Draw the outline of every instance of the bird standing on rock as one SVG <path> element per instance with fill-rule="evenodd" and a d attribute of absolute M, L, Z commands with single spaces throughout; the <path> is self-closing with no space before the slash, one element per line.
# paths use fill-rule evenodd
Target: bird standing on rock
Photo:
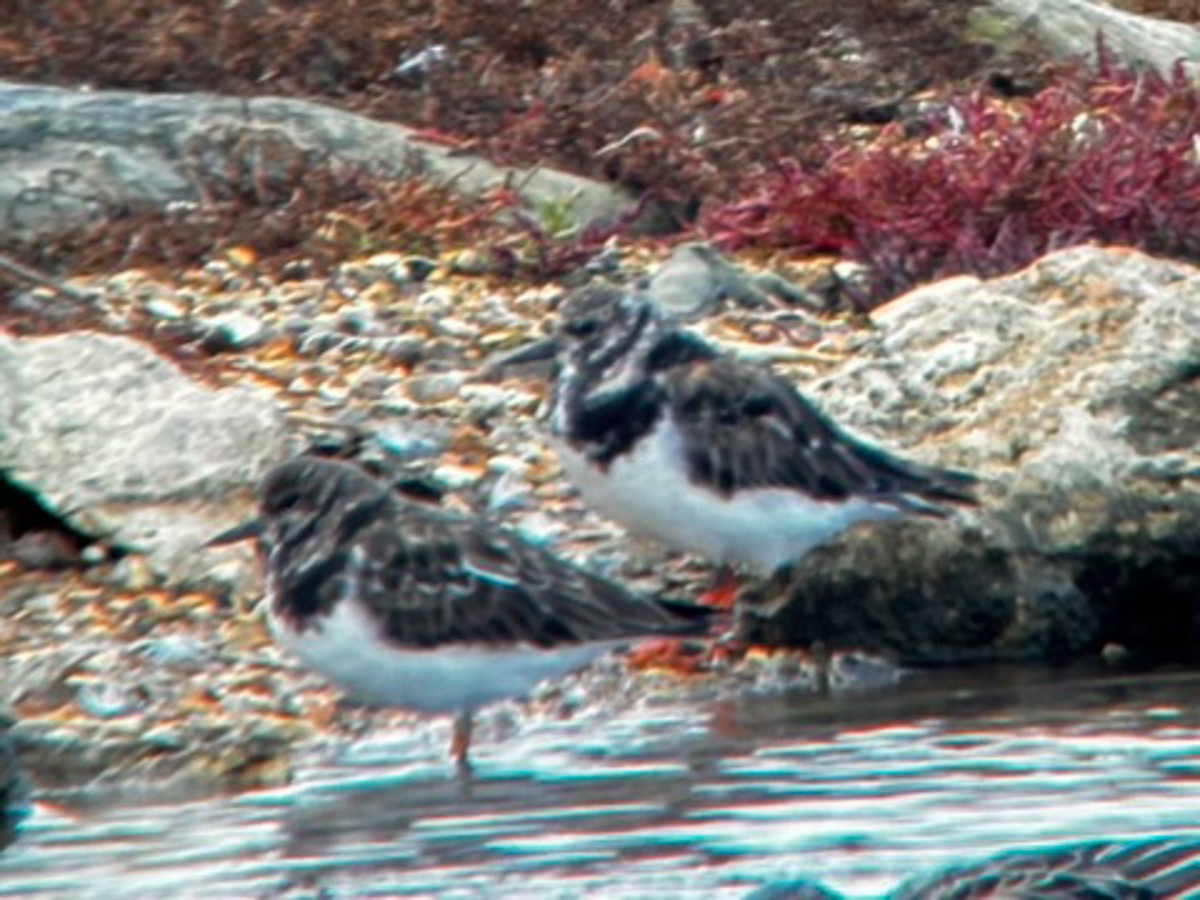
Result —
<path fill-rule="evenodd" d="M 946 503 L 972 504 L 974 476 L 902 459 L 846 432 L 816 408 L 791 384 L 761 367 L 727 355 L 661 313 L 643 289 L 590 285 L 569 296 L 559 309 L 560 323 L 553 339 L 525 349 L 524 360 L 556 351 L 559 369 L 549 414 L 550 439 L 566 474 L 593 508 L 635 532 L 724 565 L 742 565 L 762 574 L 772 573 L 858 522 L 911 514 L 939 517 L 947 515 Z"/>
<path fill-rule="evenodd" d="M 302 661 L 358 699 L 374 704 L 456 715 L 452 752 L 459 765 L 468 767 L 471 715 L 480 706 L 502 699 L 527 695 L 538 682 L 577 670 L 622 643 L 641 637 L 703 635 L 713 626 L 713 611 L 700 605 L 643 598 L 529 544 L 505 528 L 404 499 L 384 484 L 348 463 L 302 457 L 270 471 L 261 487 L 258 519 L 216 537 L 210 545 L 257 537 L 265 560 L 268 625 L 277 641 Z"/>

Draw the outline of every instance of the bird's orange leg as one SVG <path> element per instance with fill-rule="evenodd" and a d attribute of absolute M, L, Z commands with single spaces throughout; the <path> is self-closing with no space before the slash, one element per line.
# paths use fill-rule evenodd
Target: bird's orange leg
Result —
<path fill-rule="evenodd" d="M 719 609 L 728 610 L 733 608 L 739 589 L 739 584 L 737 576 L 732 566 L 722 565 L 716 573 L 712 587 L 699 596 L 701 602 Z"/>
<path fill-rule="evenodd" d="M 471 768 L 469 753 L 472 731 L 472 715 L 469 711 L 458 714 L 454 721 L 451 745 L 451 755 L 457 767 L 462 771 L 469 772 Z"/>

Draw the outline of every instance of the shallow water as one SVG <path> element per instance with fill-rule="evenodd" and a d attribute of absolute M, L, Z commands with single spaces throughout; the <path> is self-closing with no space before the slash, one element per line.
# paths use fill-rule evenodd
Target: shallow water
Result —
<path fill-rule="evenodd" d="M 506 736 L 479 735 L 472 778 L 460 780 L 444 761 L 444 726 L 372 734 L 303 762 L 289 788 L 179 803 L 37 805 L 17 844 L 0 856 L 0 896 L 151 897 L 481 896 L 738 897 L 765 881 L 809 876 L 856 897 L 877 896 L 913 872 L 1015 846 L 1126 836 L 1200 833 L 1200 672 L 1121 677 L 1077 671 L 981 670 L 915 673 L 895 687 L 821 695 L 798 693 L 715 701 L 644 704 L 619 712 L 586 712 L 566 721 L 527 719 Z"/>

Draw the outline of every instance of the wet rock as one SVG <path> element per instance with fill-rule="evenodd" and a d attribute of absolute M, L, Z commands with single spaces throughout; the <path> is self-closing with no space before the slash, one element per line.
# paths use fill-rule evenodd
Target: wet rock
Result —
<path fill-rule="evenodd" d="M 233 525 L 242 511 L 229 498 L 243 492 L 248 510 L 251 486 L 283 455 L 284 423 L 275 402 L 260 390 L 242 387 L 215 392 L 192 380 L 145 345 L 132 340 L 91 333 L 76 333 L 40 338 L 13 338 L 0 333 L 0 468 L 8 479 L 37 495 L 43 505 L 80 532 L 145 555 L 156 574 L 181 583 L 203 577 L 203 564 L 193 550 L 209 537 Z"/>
<path fill-rule="evenodd" d="M 896 520 L 853 529 L 774 578 L 743 593 L 761 612 L 744 623 L 752 640 L 798 644 L 819 640 L 885 650 L 913 663 L 1051 657 L 1097 652 L 1108 642 L 1125 646 L 1135 658 L 1186 657 L 1200 650 L 1200 273 L 1193 267 L 1119 249 L 1077 248 L 1053 254 L 1020 273 L 986 282 L 964 276 L 916 290 L 877 311 L 877 338 L 834 374 L 803 387 L 823 408 L 848 427 L 908 456 L 974 472 L 983 478 L 980 507 L 946 520 Z"/>
<path fill-rule="evenodd" d="M 268 338 L 268 330 L 264 322 L 258 317 L 243 312 L 233 311 L 215 317 L 208 323 L 202 346 L 210 353 L 219 353 L 249 349 L 262 343 Z"/>

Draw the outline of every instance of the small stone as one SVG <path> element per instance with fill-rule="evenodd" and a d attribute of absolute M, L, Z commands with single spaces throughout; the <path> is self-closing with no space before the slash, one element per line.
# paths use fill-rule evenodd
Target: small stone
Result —
<path fill-rule="evenodd" d="M 536 546 L 551 546 L 561 539 L 565 531 L 565 526 L 560 522 L 539 511 L 522 518 L 516 528 L 517 532 L 525 539 Z"/>
<path fill-rule="evenodd" d="M 375 332 L 378 328 L 377 318 L 374 310 L 369 307 L 357 306 L 344 308 L 337 316 L 338 330 L 348 334 L 357 335 L 369 334 Z"/>
<path fill-rule="evenodd" d="M 76 692 L 76 702 L 86 714 L 99 718 L 112 718 L 125 715 L 135 711 L 140 705 L 135 694 L 117 683 L 105 678 L 86 681 L 79 686 Z"/>
<path fill-rule="evenodd" d="M 290 260 L 283 264 L 280 270 L 280 276 L 281 280 L 290 281 L 298 281 L 305 280 L 313 276 L 313 264 L 311 260 L 303 259 Z"/>
<path fill-rule="evenodd" d="M 413 281 L 418 282 L 424 282 L 438 267 L 438 263 L 427 258 L 416 256 L 412 256 L 405 259 L 405 265 Z"/>
<path fill-rule="evenodd" d="M 389 423 L 375 433 L 370 440 L 389 456 L 399 461 L 409 461 L 437 456 L 449 444 L 449 436 L 438 429 L 416 422 Z"/>
<path fill-rule="evenodd" d="M 520 470 L 514 469 L 502 472 L 493 484 L 488 496 L 488 510 L 494 513 L 504 513 L 524 508 L 529 505 L 531 500 L 530 487 Z"/>
<path fill-rule="evenodd" d="M 1129 650 L 1124 645 L 1114 642 L 1108 642 L 1101 648 L 1100 655 L 1102 660 L 1105 664 L 1115 666 L 1128 662 L 1131 655 Z"/>
<path fill-rule="evenodd" d="M 157 583 L 157 578 L 146 557 L 132 554 L 121 559 L 113 568 L 111 577 L 114 584 L 128 591 L 139 591 L 148 589 Z"/>
<path fill-rule="evenodd" d="M 409 397 L 418 403 L 427 404 L 444 402 L 457 397 L 465 381 L 465 377 L 461 373 L 451 372 L 444 372 L 411 377 L 404 382 L 404 388 Z"/>
<path fill-rule="evenodd" d="M 162 750 L 170 752 L 185 750 L 189 745 L 188 740 L 181 734 L 175 725 L 163 725 L 147 729 L 141 737 L 147 745 Z"/>
<path fill-rule="evenodd" d="M 478 468 L 470 468 L 449 464 L 436 467 L 433 473 L 434 479 L 448 490 L 453 491 L 461 490 L 475 484 L 482 478 L 484 471 Z"/>
<path fill-rule="evenodd" d="M 420 339 L 409 337 L 394 337 L 386 339 L 379 344 L 376 349 L 389 361 L 410 367 L 415 365 L 423 359 L 425 342 Z"/>
<path fill-rule="evenodd" d="M 229 292 L 237 292 L 245 290 L 249 286 L 247 280 L 232 266 L 226 262 L 218 260 L 213 260 L 203 265 L 202 272 L 223 290 Z"/>
<path fill-rule="evenodd" d="M 210 320 L 208 332 L 201 342 L 204 349 L 211 353 L 217 353 L 247 349 L 265 342 L 268 332 L 266 326 L 259 318 L 245 313 L 235 311 L 220 315 Z"/>
<path fill-rule="evenodd" d="M 80 560 L 86 565 L 97 565 L 105 562 L 108 558 L 108 549 L 102 544 L 96 543 L 85 546 L 80 553 Z"/>
<path fill-rule="evenodd" d="M 434 326 L 438 333 L 457 339 L 472 340 L 479 336 L 480 330 L 477 326 L 457 318 L 440 318 L 434 322 Z"/>
<path fill-rule="evenodd" d="M 448 262 L 449 270 L 455 273 L 466 275 L 482 275 L 493 271 L 494 262 L 489 255 L 473 248 L 468 248 L 457 253 Z"/>
<path fill-rule="evenodd" d="M 146 305 L 146 311 L 156 318 L 166 321 L 173 321 L 181 319 L 187 315 L 188 310 L 179 302 L 168 298 L 159 297 L 151 300 Z"/>
<path fill-rule="evenodd" d="M 148 639 L 139 643 L 136 648 L 139 652 L 155 663 L 166 665 L 193 665 L 202 663 L 210 659 L 212 654 L 206 646 L 193 636 L 185 634 L 169 634 Z"/>
<path fill-rule="evenodd" d="M 487 418 L 504 412 L 509 406 L 509 402 L 513 397 L 513 393 L 497 386 L 476 384 L 464 387 L 461 394 L 471 415 L 476 418 Z"/>
<path fill-rule="evenodd" d="M 318 357 L 344 344 L 348 340 L 346 336 L 323 330 L 319 331 L 315 330 L 308 333 L 299 343 L 296 351 L 301 355 L 312 358 Z"/>
<path fill-rule="evenodd" d="M 45 530 L 26 532 L 8 547 L 8 555 L 25 568 L 47 570 L 66 568 L 78 563 L 79 555 L 73 543 L 63 532 Z"/>

